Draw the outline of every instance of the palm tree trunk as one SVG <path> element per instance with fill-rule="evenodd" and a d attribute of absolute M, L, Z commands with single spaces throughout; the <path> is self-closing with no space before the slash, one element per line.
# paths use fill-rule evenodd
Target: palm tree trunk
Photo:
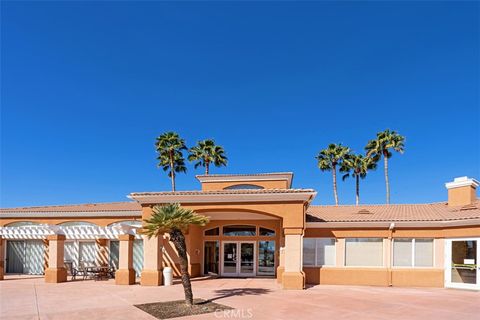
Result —
<path fill-rule="evenodd" d="M 359 177 L 357 173 L 356 178 L 356 204 L 358 207 L 359 203 Z"/>
<path fill-rule="evenodd" d="M 185 303 L 189 306 L 193 306 L 193 294 L 191 286 L 190 276 L 188 272 L 188 260 L 187 256 L 185 238 L 181 230 L 177 229 L 173 229 L 170 233 L 170 240 L 173 242 L 176 249 L 179 257 L 181 276 L 182 283 L 184 290 L 185 299 Z"/>
<path fill-rule="evenodd" d="M 175 191 L 176 188 L 175 183 L 175 178 L 174 163 L 173 154 L 173 150 L 170 150 L 170 173 L 171 179 L 172 191 Z"/>
<path fill-rule="evenodd" d="M 335 205 L 338 206 L 338 197 L 337 190 L 336 173 L 336 168 L 334 165 L 332 169 L 333 181 L 333 188 L 335 201 Z"/>
<path fill-rule="evenodd" d="M 206 161 L 205 164 L 205 175 L 208 175 L 209 173 L 209 161 Z"/>
<path fill-rule="evenodd" d="M 388 159 L 384 154 L 384 169 L 386 188 L 386 203 L 389 204 L 390 204 L 390 190 L 388 172 Z"/>

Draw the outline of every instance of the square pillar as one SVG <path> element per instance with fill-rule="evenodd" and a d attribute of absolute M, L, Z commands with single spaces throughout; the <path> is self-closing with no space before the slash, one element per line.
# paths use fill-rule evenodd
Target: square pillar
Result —
<path fill-rule="evenodd" d="M 133 268 L 133 245 L 134 237 L 135 236 L 128 234 L 118 236 L 120 246 L 119 247 L 119 268 L 115 274 L 115 283 L 118 285 L 131 285 L 135 283 L 135 272 Z"/>
<path fill-rule="evenodd" d="M 277 283 L 281 284 L 282 282 L 283 275 L 285 268 L 285 249 L 284 247 L 280 247 L 279 252 L 279 264 L 277 268 L 277 279 L 276 277 Z"/>
<path fill-rule="evenodd" d="M 58 283 L 67 281 L 67 271 L 64 265 L 64 243 L 66 238 L 65 235 L 51 235 L 46 238 L 49 242 L 49 246 L 48 249 L 49 253 L 48 260 L 48 267 L 45 271 L 45 282 L 50 283 Z"/>
<path fill-rule="evenodd" d="M 4 258 L 5 245 L 6 241 L 0 236 L 0 280 L 2 280 L 4 279 L 5 257 Z"/>
<path fill-rule="evenodd" d="M 283 289 L 293 289 L 300 290 L 304 288 L 305 284 L 305 276 L 303 272 L 303 228 L 294 228 L 290 229 L 284 229 L 285 237 L 285 254 L 284 252 L 285 266 L 282 276 L 282 285 Z"/>
<path fill-rule="evenodd" d="M 163 256 L 163 237 L 151 237 L 149 240 L 148 236 L 143 236 L 144 262 L 143 269 L 141 275 L 141 286 L 158 286 L 162 285 L 162 274 L 163 266 L 162 268 Z"/>

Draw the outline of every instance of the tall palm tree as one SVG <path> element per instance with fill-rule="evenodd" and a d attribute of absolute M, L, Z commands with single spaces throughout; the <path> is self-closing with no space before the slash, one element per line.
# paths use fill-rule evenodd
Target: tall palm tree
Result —
<path fill-rule="evenodd" d="M 225 152 L 222 146 L 216 145 L 214 140 L 210 139 L 206 139 L 198 142 L 197 145 L 189 149 L 188 161 L 197 161 L 194 165 L 194 169 L 200 166 L 205 167 L 205 174 L 208 175 L 209 173 L 210 164 L 213 164 L 217 167 L 226 166 L 228 160 L 225 154 Z"/>
<path fill-rule="evenodd" d="M 172 191 L 175 191 L 176 188 L 175 183 L 175 178 L 176 174 L 181 172 L 185 173 L 187 169 L 186 170 L 185 160 L 183 154 L 183 150 L 187 150 L 184 139 L 180 138 L 176 132 L 166 132 L 156 138 L 155 148 L 158 154 L 157 160 L 159 160 L 158 165 L 160 168 L 161 166 L 164 171 L 168 171 L 168 175 L 171 179 Z"/>
<path fill-rule="evenodd" d="M 395 131 L 391 131 L 387 128 L 385 131 L 377 133 L 377 137 L 373 139 L 368 142 L 365 148 L 368 157 L 372 158 L 376 162 L 380 160 L 382 156 L 384 160 L 384 171 L 386 187 L 386 203 L 390 205 L 390 189 L 388 171 L 388 160 L 393 155 L 392 150 L 400 153 L 404 153 L 404 147 L 405 137 L 400 135 Z"/>
<path fill-rule="evenodd" d="M 367 175 L 368 171 L 376 169 L 376 162 L 372 158 L 366 157 L 360 154 L 348 154 L 344 159 L 339 171 L 345 173 L 342 177 L 342 180 L 344 180 L 351 176 L 355 178 L 355 185 L 356 205 L 359 206 L 359 199 L 360 195 L 359 190 L 359 184 L 360 179 L 364 179 Z"/>
<path fill-rule="evenodd" d="M 316 158 L 318 161 L 318 166 L 321 171 L 331 171 L 333 179 L 333 188 L 335 201 L 335 205 L 338 205 L 337 183 L 336 180 L 336 170 L 337 166 L 341 165 L 346 155 L 350 153 L 350 148 L 349 148 L 340 144 L 329 144 L 327 148 L 320 151 Z"/>
<path fill-rule="evenodd" d="M 153 206 L 152 216 L 148 219 L 144 220 L 144 226 L 141 232 L 149 237 L 161 237 L 167 232 L 177 251 L 179 258 L 182 284 L 184 288 L 185 301 L 188 306 L 193 306 L 193 294 L 191 286 L 190 277 L 188 270 L 188 264 L 187 251 L 184 233 L 187 231 L 190 225 L 195 225 L 204 226 L 209 222 L 209 218 L 205 216 L 197 214 L 192 210 L 183 208 L 177 203 L 173 204 L 159 205 Z"/>

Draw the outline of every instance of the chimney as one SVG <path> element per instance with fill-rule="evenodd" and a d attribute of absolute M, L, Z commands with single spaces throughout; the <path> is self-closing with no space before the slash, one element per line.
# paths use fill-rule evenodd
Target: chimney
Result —
<path fill-rule="evenodd" d="M 445 184 L 448 191 L 448 207 L 459 206 L 464 206 L 474 204 L 476 200 L 476 189 L 479 185 L 479 181 L 475 179 L 465 176 L 461 177 L 455 178 L 453 182 L 449 182 Z"/>

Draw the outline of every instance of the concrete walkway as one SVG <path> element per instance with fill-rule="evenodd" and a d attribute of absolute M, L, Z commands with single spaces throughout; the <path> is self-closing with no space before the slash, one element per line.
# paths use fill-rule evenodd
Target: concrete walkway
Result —
<path fill-rule="evenodd" d="M 194 279 L 193 286 L 195 297 L 214 300 L 218 303 L 233 307 L 236 310 L 184 318 L 183 319 L 345 319 L 361 320 L 366 319 L 424 319 L 479 319 L 480 309 L 480 292 L 445 289 L 399 288 L 344 286 L 316 286 L 303 291 L 284 291 L 271 279 Z M 113 281 L 80 281 L 57 284 L 45 284 L 43 278 L 31 277 L 6 276 L 6 280 L 0 282 L 0 319 L 150 319 L 154 318 L 133 306 L 134 304 L 183 299 L 183 290 L 180 284 L 168 287 L 116 286 Z"/>

